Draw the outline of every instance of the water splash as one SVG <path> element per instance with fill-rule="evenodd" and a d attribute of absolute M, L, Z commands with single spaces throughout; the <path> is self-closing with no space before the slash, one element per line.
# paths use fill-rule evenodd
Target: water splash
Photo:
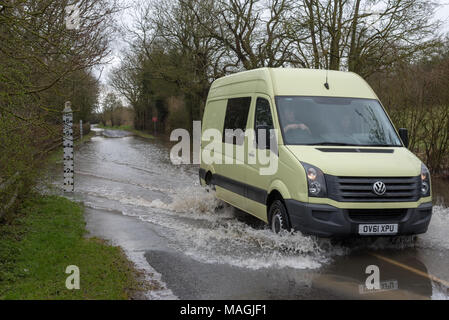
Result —
<path fill-rule="evenodd" d="M 445 249 L 445 250 L 449 249 L 449 239 L 448 235 L 449 225 L 449 208 L 444 207 L 440 206 L 436 206 L 433 210 L 433 214 L 431 222 L 427 233 L 423 235 L 419 236 L 417 245 L 421 248 L 439 249 L 437 250 Z"/>
<path fill-rule="evenodd" d="M 449 249 L 449 241 L 445 235 L 449 227 L 449 208 L 434 207 L 434 216 L 427 234 L 419 236 L 401 236 L 395 237 L 361 238 L 343 241 L 336 241 L 303 235 L 299 232 L 285 233 L 281 235 L 276 235 L 266 228 L 258 228 L 237 219 L 235 210 L 218 200 L 212 194 L 199 189 L 194 192 L 190 189 L 185 192 L 180 192 L 174 197 L 172 202 L 168 203 L 158 200 L 148 203 L 149 207 L 167 210 L 180 217 L 207 220 L 213 224 L 194 225 L 178 221 L 172 225 L 162 223 L 166 227 L 174 230 L 177 237 L 182 238 L 186 245 L 181 249 L 187 254 L 203 262 L 216 263 L 226 263 L 237 266 L 254 269 L 267 268 L 281 268 L 286 267 L 302 269 L 313 269 L 330 262 L 334 256 L 346 255 L 358 250 L 382 250 L 387 249 L 402 250 L 412 248 L 428 248 Z M 142 217 L 142 220 L 154 223 L 161 223 L 152 217 Z"/>
<path fill-rule="evenodd" d="M 193 258 L 205 263 L 224 263 L 236 266 L 254 269 L 267 268 L 280 268 L 287 267 L 301 269 L 313 269 L 319 267 L 333 256 L 346 254 L 346 249 L 337 245 L 333 246 L 329 240 L 306 236 L 298 232 L 286 232 L 281 235 L 273 234 L 269 229 L 258 224 L 243 222 L 238 219 L 241 214 L 231 207 L 217 199 L 213 193 L 209 193 L 199 188 L 193 190 L 191 188 L 177 193 L 169 203 L 158 199 L 151 201 L 143 199 L 121 199 L 120 203 L 133 204 L 152 209 L 142 213 L 125 213 L 147 222 L 163 227 L 174 238 L 177 248 Z"/>

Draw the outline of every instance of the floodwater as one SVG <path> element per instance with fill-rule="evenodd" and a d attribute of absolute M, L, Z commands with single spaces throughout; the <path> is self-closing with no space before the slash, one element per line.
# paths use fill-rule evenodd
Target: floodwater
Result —
<path fill-rule="evenodd" d="M 417 237 L 404 237 L 354 240 L 339 242 L 305 236 L 298 233 L 275 235 L 255 219 L 220 202 L 199 186 L 198 166 L 173 166 L 169 160 L 169 144 L 135 137 L 111 138 L 98 135 L 75 151 L 75 194 L 70 197 L 83 203 L 86 208 L 87 227 L 91 235 L 104 238 L 123 248 L 131 260 L 146 271 L 147 279 L 157 285 L 160 289 L 148 292 L 148 298 L 156 299 L 449 299 L 449 215 L 447 187 L 449 183 L 437 182 L 438 201 L 428 233 Z M 367 266 L 378 266 L 380 273 L 380 289 L 368 290 L 365 285 L 368 275 Z M 62 169 L 60 164 L 50 170 L 50 180 L 57 191 L 62 189 Z"/>
<path fill-rule="evenodd" d="M 449 207 L 449 178 L 445 179 L 441 178 L 434 178 L 432 181 L 433 195 L 433 199 L 435 204 L 447 207 Z"/>

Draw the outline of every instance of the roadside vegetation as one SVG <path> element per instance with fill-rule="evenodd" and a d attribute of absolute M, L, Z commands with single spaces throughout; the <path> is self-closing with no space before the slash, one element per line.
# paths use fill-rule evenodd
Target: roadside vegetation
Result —
<path fill-rule="evenodd" d="M 62 111 L 66 101 L 71 101 L 74 112 L 74 133 L 77 145 L 91 138 L 89 122 L 96 120 L 101 87 L 93 68 L 107 62 L 115 24 L 113 15 L 122 9 L 116 0 L 89 0 L 78 2 L 79 18 L 88 17 L 76 25 L 70 23 L 78 19 L 66 8 L 74 1 L 62 0 L 28 0 L 24 1 L 0 1 L 0 245 L 0 299 L 127 299 L 140 296 L 143 286 L 138 273 L 119 248 L 109 246 L 100 239 L 87 239 L 82 207 L 63 198 L 38 195 L 33 191 L 37 179 L 41 178 L 40 170 L 50 162 L 60 161 L 62 157 Z M 67 265 L 78 265 L 81 273 L 81 290 L 66 290 L 65 281 L 68 276 L 65 272 Z M 78 140 L 80 119 L 84 124 L 84 140 Z"/>
<path fill-rule="evenodd" d="M 83 207 L 62 197 L 40 195 L 32 192 L 15 205 L 14 211 L 6 213 L 0 226 L 0 296 L 0 300 L 46 300 L 91 299 L 112 300 L 145 299 L 144 291 L 149 289 L 142 273 L 130 262 L 119 247 L 114 247 L 100 239 L 86 237 Z M 68 290 L 65 285 L 68 275 L 64 272 L 69 265 L 76 265 L 80 270 L 80 290 Z M 41 169 L 62 161 L 63 153 L 62 148 L 58 143 L 36 167 Z M 96 134 L 91 131 L 75 141 L 75 147 L 87 142 Z M 41 176 L 36 174 L 36 178 Z"/>
<path fill-rule="evenodd" d="M 8 223 L 0 225 L 0 293 L 0 299 L 100 299 L 128 299 L 141 297 L 145 286 L 139 277 L 141 276 L 127 259 L 120 248 L 111 246 L 98 239 L 92 238 L 85 238 L 85 225 L 82 207 L 66 199 L 58 197 L 44 197 L 36 195 L 26 200 L 14 216 Z M 66 269 L 70 264 L 79 267 L 80 273 L 80 290 L 67 290 L 66 285 L 66 278 L 70 275 L 65 273 Z"/>
<path fill-rule="evenodd" d="M 66 101 L 71 101 L 74 112 L 74 134 L 79 134 L 79 121 L 83 119 L 85 135 L 89 133 L 89 124 L 97 108 L 100 89 L 98 79 L 93 72 L 93 67 L 105 62 L 110 52 L 109 46 L 114 25 L 113 14 L 121 8 L 114 0 L 90 0 L 82 1 L 79 7 L 80 17 L 90 17 L 76 27 L 69 26 L 71 12 L 65 8 L 72 2 L 65 0 L 29 0 L 25 1 L 0 1 L 0 204 L 0 223 L 5 221 L 5 216 L 17 209 L 18 205 L 26 199 L 35 182 L 40 166 L 46 161 L 47 155 L 62 145 L 62 111 Z"/>

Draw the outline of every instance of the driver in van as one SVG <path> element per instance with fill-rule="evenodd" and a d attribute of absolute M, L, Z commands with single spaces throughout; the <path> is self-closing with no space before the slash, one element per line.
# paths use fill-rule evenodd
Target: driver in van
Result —
<path fill-rule="evenodd" d="M 292 108 L 288 108 L 285 113 L 285 116 L 287 124 L 284 128 L 284 132 L 286 133 L 291 130 L 300 129 L 304 131 L 306 131 L 310 134 L 311 134 L 311 130 L 310 129 L 307 125 L 296 120 L 296 116 L 295 113 Z"/>

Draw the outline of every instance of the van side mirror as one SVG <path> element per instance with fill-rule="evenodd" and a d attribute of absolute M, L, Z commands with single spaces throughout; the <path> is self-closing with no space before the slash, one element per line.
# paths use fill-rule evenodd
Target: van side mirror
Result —
<path fill-rule="evenodd" d="M 265 149 L 270 149 L 270 129 L 272 129 L 268 126 L 258 126 L 256 129 L 256 143 L 259 148 L 259 144 L 260 138 L 264 137 L 263 136 L 259 137 L 259 131 L 265 132 L 265 137 L 266 141 L 265 145 Z"/>
<path fill-rule="evenodd" d="M 400 128 L 399 130 L 399 134 L 401 139 L 407 149 L 409 146 L 409 141 L 408 130 L 405 128 Z"/>

